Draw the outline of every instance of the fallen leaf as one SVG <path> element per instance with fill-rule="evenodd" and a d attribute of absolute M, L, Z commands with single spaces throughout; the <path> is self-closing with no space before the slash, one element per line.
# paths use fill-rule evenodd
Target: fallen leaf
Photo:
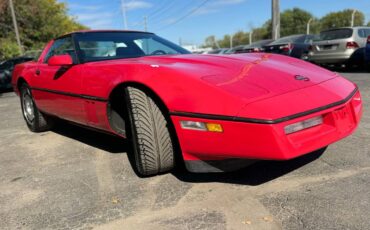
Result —
<path fill-rule="evenodd" d="M 241 222 L 244 224 L 249 225 L 252 223 L 250 220 L 246 220 Z"/>
<path fill-rule="evenodd" d="M 112 203 L 115 204 L 116 204 L 120 203 L 120 199 L 116 197 L 113 197 L 112 199 Z"/>
<path fill-rule="evenodd" d="M 272 222 L 273 220 L 274 219 L 270 216 L 265 216 L 267 217 L 263 217 L 263 220 L 267 222 Z"/>

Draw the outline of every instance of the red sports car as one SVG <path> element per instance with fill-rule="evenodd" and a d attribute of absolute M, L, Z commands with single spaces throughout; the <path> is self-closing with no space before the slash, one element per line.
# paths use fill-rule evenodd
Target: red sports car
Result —
<path fill-rule="evenodd" d="M 362 112 L 362 103 L 359 90 L 355 85 L 337 74 L 300 60 L 280 55 L 259 53 L 222 56 L 206 55 L 193 55 L 180 47 L 151 33 L 130 31 L 81 31 L 65 35 L 52 41 L 47 45 L 38 61 L 18 65 L 14 71 L 12 83 L 15 91 L 20 96 L 23 115 L 30 130 L 36 133 L 50 129 L 55 118 L 59 118 L 110 133 L 131 140 L 137 171 L 143 175 L 152 175 L 168 171 L 173 168 L 177 157 L 185 161 L 186 168 L 191 172 L 222 171 L 240 167 L 240 162 L 244 163 L 258 159 L 287 160 L 318 150 L 351 134 L 359 124 Z"/>

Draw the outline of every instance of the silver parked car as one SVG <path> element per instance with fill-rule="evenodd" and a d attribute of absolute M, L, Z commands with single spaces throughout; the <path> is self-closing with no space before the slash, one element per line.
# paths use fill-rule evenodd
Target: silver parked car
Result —
<path fill-rule="evenodd" d="M 364 62 L 364 48 L 366 44 L 366 40 L 370 33 L 370 27 L 345 27 L 341 28 L 331 29 L 320 32 L 320 36 L 312 44 L 308 57 L 310 61 L 319 64 L 335 64 L 342 65 L 340 64 L 353 65 L 362 65 Z"/>

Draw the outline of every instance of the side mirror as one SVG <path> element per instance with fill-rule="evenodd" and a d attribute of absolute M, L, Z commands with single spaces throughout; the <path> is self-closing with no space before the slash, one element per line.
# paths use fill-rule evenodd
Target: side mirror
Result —
<path fill-rule="evenodd" d="M 367 44 L 370 44 L 370 36 L 368 36 L 367 39 Z"/>
<path fill-rule="evenodd" d="M 51 57 L 48 61 L 48 65 L 53 66 L 69 66 L 73 64 L 73 61 L 70 55 L 65 54 L 63 55 L 56 55 Z"/>

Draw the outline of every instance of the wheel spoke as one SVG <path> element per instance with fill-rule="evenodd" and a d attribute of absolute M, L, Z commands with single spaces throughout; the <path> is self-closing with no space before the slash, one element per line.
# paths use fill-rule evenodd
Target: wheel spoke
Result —
<path fill-rule="evenodd" d="M 32 98 L 28 89 L 27 89 L 25 93 L 23 95 L 23 101 L 22 99 L 23 105 L 23 112 L 24 116 L 29 124 L 33 122 L 35 117 L 35 113 L 34 106 Z"/>

